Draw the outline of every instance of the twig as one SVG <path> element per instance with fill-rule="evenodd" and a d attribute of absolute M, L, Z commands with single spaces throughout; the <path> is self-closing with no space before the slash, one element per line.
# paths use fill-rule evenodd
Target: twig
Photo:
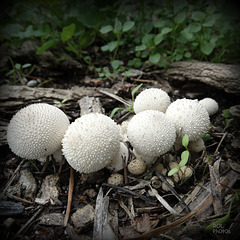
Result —
<path fill-rule="evenodd" d="M 143 200 L 147 202 L 149 202 L 153 204 L 155 204 L 155 201 L 142 195 L 132 191 L 126 188 L 125 188 L 111 184 L 107 183 L 104 183 L 101 185 L 106 186 L 117 189 L 118 190 L 128 193 Z"/>
<path fill-rule="evenodd" d="M 8 198 L 9 197 L 11 199 L 13 199 L 17 201 L 23 202 L 29 204 L 33 204 L 33 202 L 27 200 L 16 196 L 11 194 L 7 192 L 6 194 Z"/>
<path fill-rule="evenodd" d="M 4 198 L 4 194 L 5 195 L 8 188 L 12 183 L 15 179 L 18 171 L 19 171 L 21 167 L 25 161 L 26 160 L 22 160 L 18 166 L 15 170 L 11 177 L 7 183 L 3 191 L 2 192 L 1 196 L 0 198 Z"/>
<path fill-rule="evenodd" d="M 69 219 L 71 208 L 72 198 L 74 186 L 74 170 L 71 166 L 70 168 L 70 175 L 69 184 L 68 197 L 68 201 L 67 205 L 66 214 L 64 220 L 64 227 L 66 227 Z"/>
<path fill-rule="evenodd" d="M 41 211 L 42 211 L 43 207 L 40 207 L 35 213 L 24 225 L 19 231 L 15 234 L 14 239 L 19 235 L 27 230 L 30 226 L 30 225 L 35 219 Z"/>
<path fill-rule="evenodd" d="M 214 153 L 214 155 L 217 155 L 219 149 L 224 139 L 228 133 L 229 132 L 225 132 L 222 137 Z"/>

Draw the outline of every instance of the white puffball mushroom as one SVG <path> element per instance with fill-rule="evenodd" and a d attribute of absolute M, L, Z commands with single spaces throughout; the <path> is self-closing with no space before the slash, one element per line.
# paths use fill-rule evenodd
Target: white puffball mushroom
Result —
<path fill-rule="evenodd" d="M 145 164 L 144 160 L 140 159 L 135 159 L 131 161 L 128 165 L 128 170 L 131 174 L 135 175 L 139 175 L 143 173 L 144 173 L 144 172 L 146 169 L 146 162 Z"/>
<path fill-rule="evenodd" d="M 128 149 L 124 143 L 120 142 L 120 147 L 116 155 L 113 160 L 111 160 L 110 164 L 105 167 L 111 170 L 118 171 L 120 171 L 122 168 L 123 170 L 123 160 L 125 160 L 127 162 L 129 156 L 129 152 Z"/>
<path fill-rule="evenodd" d="M 107 166 L 115 156 L 119 150 L 120 144 L 120 136 L 119 129 L 117 125 L 112 119 L 107 116 L 103 114 L 97 113 L 90 113 L 83 116 L 77 119 L 71 124 L 66 132 L 62 141 L 63 150 L 63 154 L 68 162 L 73 168 L 81 173 L 88 173 L 95 172 Z"/>
<path fill-rule="evenodd" d="M 56 107 L 49 104 L 43 103 L 35 103 L 23 108 L 16 113 L 12 118 L 7 129 L 7 139 L 10 149 L 18 156 L 28 159 L 43 159 L 48 156 L 52 154 L 60 148 L 61 148 L 61 141 L 70 123 L 68 117 L 63 111 Z"/>
<path fill-rule="evenodd" d="M 107 182 L 110 184 L 117 185 L 122 185 L 123 183 L 123 175 L 122 175 L 118 173 L 114 173 L 108 178 Z"/>
<path fill-rule="evenodd" d="M 176 129 L 177 136 L 181 138 L 186 134 L 189 136 L 189 140 L 192 141 L 202 137 L 207 131 L 209 129 L 210 123 L 209 115 L 206 109 L 196 100 L 187 99 L 183 98 L 185 99 L 179 99 L 170 104 L 166 111 L 166 115 L 168 119 L 170 119 L 173 123 Z"/>
<path fill-rule="evenodd" d="M 165 112 L 167 108 L 171 102 L 169 95 L 164 91 L 160 89 L 156 88 L 151 88 L 143 90 L 140 94 L 138 94 L 134 102 L 133 108 L 135 113 L 137 114 L 138 113 L 147 110 L 157 110 L 161 112 Z"/>
<path fill-rule="evenodd" d="M 219 108 L 218 104 L 214 99 L 210 98 L 205 98 L 199 101 L 199 102 L 207 111 L 209 115 L 210 116 L 214 115 L 218 110 Z"/>
<path fill-rule="evenodd" d="M 120 132 L 121 140 L 122 142 L 126 142 L 128 141 L 127 134 L 127 129 L 129 121 L 124 121 L 119 125 L 118 125 Z"/>
<path fill-rule="evenodd" d="M 145 161 L 143 162 L 145 162 L 147 166 L 149 166 L 156 161 L 158 157 L 154 156 L 147 156 L 142 154 L 138 152 L 134 149 L 133 150 L 133 154 L 134 154 L 136 158 L 140 158 L 141 159 Z"/>
<path fill-rule="evenodd" d="M 159 156 L 165 153 L 170 150 L 174 143 L 176 136 L 176 131 L 171 121 L 166 117 L 164 113 L 156 110 L 146 110 L 135 115 L 128 124 L 127 133 L 129 141 L 135 150 L 141 154 L 147 156 Z"/>
<path fill-rule="evenodd" d="M 206 149 L 206 147 L 203 139 L 202 138 L 198 138 L 198 139 L 194 141 L 190 141 L 188 145 L 188 149 L 191 151 L 196 152 L 200 152 Z"/>

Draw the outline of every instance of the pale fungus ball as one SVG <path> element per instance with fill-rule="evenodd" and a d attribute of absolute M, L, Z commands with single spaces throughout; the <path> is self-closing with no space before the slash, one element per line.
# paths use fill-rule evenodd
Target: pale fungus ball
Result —
<path fill-rule="evenodd" d="M 200 152 L 206 149 L 206 147 L 203 139 L 202 138 L 198 138 L 198 139 L 194 141 L 190 141 L 188 147 L 189 150 L 192 151 L 196 152 Z"/>
<path fill-rule="evenodd" d="M 149 166 L 156 161 L 158 157 L 154 156 L 147 156 L 140 153 L 135 150 L 137 149 L 133 149 L 133 154 L 134 154 L 136 158 L 140 158 L 141 159 L 145 161 L 143 162 L 145 162 L 147 166 Z"/>
<path fill-rule="evenodd" d="M 146 162 L 145 164 L 144 160 L 140 159 L 135 159 L 131 161 L 128 165 L 128 170 L 131 174 L 135 175 L 139 175 L 143 173 L 144 173 L 144 172 L 146 169 Z"/>
<path fill-rule="evenodd" d="M 54 106 L 44 103 L 36 103 L 23 108 L 20 110 L 13 116 L 7 129 L 7 139 L 10 149 L 18 156 L 28 159 L 43 159 L 48 156 L 52 154 L 60 148 L 61 148 L 61 141 L 70 123 L 66 114 L 58 108 Z"/>
<path fill-rule="evenodd" d="M 131 120 L 128 125 L 127 133 L 129 141 L 135 150 L 139 153 L 145 156 L 159 156 L 165 153 L 171 149 L 174 143 L 176 136 L 176 131 L 171 121 L 166 117 L 164 113 L 156 110 L 146 110 L 135 115 Z"/>
<path fill-rule="evenodd" d="M 186 180 L 190 178 L 193 174 L 193 169 L 189 166 L 183 166 L 178 172 L 179 178 L 182 180 Z"/>
<path fill-rule="evenodd" d="M 219 108 L 218 104 L 214 99 L 210 98 L 205 98 L 199 101 L 199 102 L 207 111 L 209 115 L 210 116 L 214 115 L 218 110 Z"/>
<path fill-rule="evenodd" d="M 107 182 L 110 184 L 117 185 L 122 185 L 123 183 L 123 175 L 122 175 L 118 173 L 114 173 L 108 178 Z"/>
<path fill-rule="evenodd" d="M 129 152 L 128 149 L 124 143 L 120 142 L 120 147 L 115 157 L 111 160 L 110 164 L 105 167 L 111 170 L 118 171 L 120 171 L 122 168 L 123 170 L 123 161 L 127 162 L 129 156 Z"/>
<path fill-rule="evenodd" d="M 136 99 L 135 99 L 133 107 L 136 114 L 143 111 L 148 110 L 157 110 L 161 112 L 165 112 L 167 108 L 171 102 L 169 95 L 164 91 L 160 89 L 156 88 L 149 88 L 151 89 L 146 89 L 141 92 L 141 93 L 137 95 Z"/>
<path fill-rule="evenodd" d="M 166 111 L 166 114 L 167 118 L 171 120 L 174 125 L 176 129 L 177 136 L 181 138 L 186 134 L 189 136 L 189 140 L 192 141 L 202 137 L 208 130 L 210 125 L 210 121 L 208 112 L 207 111 L 201 104 L 199 104 L 198 100 L 184 99 L 179 99 L 170 104 Z"/>
<path fill-rule="evenodd" d="M 69 164 L 76 170 L 82 173 L 88 173 L 95 172 L 107 166 L 115 156 L 119 150 L 120 144 L 120 136 L 119 129 L 117 125 L 112 119 L 105 115 L 98 113 L 91 113 L 82 116 L 74 121 L 69 127 L 62 141 L 63 150 L 62 150 L 65 157 Z"/>

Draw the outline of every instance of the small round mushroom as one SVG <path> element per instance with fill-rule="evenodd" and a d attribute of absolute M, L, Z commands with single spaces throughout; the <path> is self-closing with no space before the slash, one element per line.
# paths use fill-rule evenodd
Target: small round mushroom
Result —
<path fill-rule="evenodd" d="M 97 113 L 90 113 L 83 116 L 77 119 L 71 124 L 66 132 L 62 141 L 63 150 L 62 150 L 65 157 L 69 164 L 76 170 L 82 173 L 88 173 L 95 172 L 107 166 L 115 156 L 119 150 L 120 144 L 120 136 L 119 129 L 117 125 L 112 119 L 107 116 L 103 114 Z"/>
<path fill-rule="evenodd" d="M 209 115 L 210 116 L 214 115 L 218 110 L 219 108 L 218 104 L 214 99 L 210 98 L 205 98 L 199 101 L 199 102 L 207 111 Z"/>
<path fill-rule="evenodd" d="M 125 160 L 127 162 L 129 154 L 129 153 L 128 149 L 124 143 L 120 142 L 120 146 L 119 150 L 113 160 L 111 160 L 110 164 L 105 167 L 111 170 L 118 171 L 120 171 L 122 168 L 123 170 L 123 161 Z"/>
<path fill-rule="evenodd" d="M 194 141 L 190 141 L 188 147 L 189 150 L 192 151 L 196 152 L 200 152 L 206 149 L 205 143 L 204 142 L 202 138 L 198 138 L 198 139 Z"/>
<path fill-rule="evenodd" d="M 61 148 L 61 141 L 70 123 L 66 114 L 58 108 L 54 106 L 44 103 L 36 103 L 23 108 L 20 110 L 13 116 L 7 129 L 7 139 L 10 149 L 18 156 L 28 159 L 39 159 L 44 158 L 52 154 L 60 148 Z"/>
<path fill-rule="evenodd" d="M 127 133 L 129 141 L 135 150 L 141 154 L 145 156 L 159 156 L 165 153 L 170 150 L 174 143 L 176 136 L 176 131 L 171 121 L 166 117 L 164 113 L 156 110 L 147 110 L 139 113 L 134 116 L 131 120 L 128 125 Z"/>
<path fill-rule="evenodd" d="M 131 174 L 135 175 L 139 175 L 143 173 L 146 169 L 146 162 L 145 164 L 144 160 L 140 159 L 135 159 L 131 161 L 128 165 L 128 170 Z"/>
<path fill-rule="evenodd" d="M 179 99 L 170 104 L 166 111 L 166 115 L 168 119 L 170 119 L 173 123 L 176 129 L 177 136 L 181 138 L 186 134 L 189 136 L 189 140 L 192 141 L 202 137 L 207 131 L 210 125 L 210 122 L 209 115 L 206 109 L 196 100 L 187 99 L 183 98 L 185 99 Z"/>
<path fill-rule="evenodd" d="M 117 185 L 122 185 L 123 183 L 123 175 L 122 175 L 118 173 L 114 173 L 108 178 L 107 182 L 110 184 Z"/>
<path fill-rule="evenodd" d="M 161 112 L 165 112 L 170 103 L 171 103 L 169 95 L 164 91 L 160 89 L 156 88 L 149 88 L 151 89 L 147 89 L 143 90 L 136 98 L 133 107 L 136 114 L 143 111 L 148 110 L 157 110 Z"/>
<path fill-rule="evenodd" d="M 179 170 L 178 174 L 180 179 L 185 181 L 190 178 L 193 174 L 193 169 L 189 166 L 184 166 Z"/>
<path fill-rule="evenodd" d="M 162 189 L 165 191 L 170 191 L 170 190 L 166 183 L 163 182 L 162 185 Z M 173 187 L 175 186 L 174 183 L 171 178 L 167 177 L 166 179 L 169 184 Z"/>

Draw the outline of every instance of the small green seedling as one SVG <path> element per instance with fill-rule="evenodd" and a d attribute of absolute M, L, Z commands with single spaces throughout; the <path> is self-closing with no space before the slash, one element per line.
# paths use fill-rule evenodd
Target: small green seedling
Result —
<path fill-rule="evenodd" d="M 179 167 L 177 168 L 173 168 L 168 172 L 168 176 L 171 176 L 176 173 L 180 170 L 181 170 L 181 168 L 187 164 L 190 154 L 189 149 L 188 151 L 189 137 L 187 134 L 185 134 L 182 139 L 182 144 L 185 148 L 186 150 L 181 153 L 181 161 L 179 163 Z"/>
<path fill-rule="evenodd" d="M 239 200 L 239 196 L 240 192 L 237 192 L 237 190 L 231 200 L 229 208 L 227 214 L 223 217 L 212 223 L 205 228 L 205 231 L 211 231 L 215 228 L 219 226 L 220 226 L 225 223 L 229 220 L 231 211 L 232 205 L 235 199 L 238 201 Z"/>
<path fill-rule="evenodd" d="M 22 65 L 18 63 L 14 64 L 14 63 L 11 57 L 9 57 L 9 60 L 12 66 L 12 68 L 8 73 L 7 71 L 6 76 L 12 76 L 13 78 L 13 84 L 15 84 L 24 77 L 28 77 L 33 71 L 35 68 L 35 66 L 32 66 L 33 65 L 29 63 L 27 63 Z M 23 72 L 24 69 L 31 67 L 31 66 L 33 67 L 30 70 L 30 71 L 25 74 Z"/>
<path fill-rule="evenodd" d="M 131 93 L 132 99 L 132 103 L 130 107 L 124 108 L 114 108 L 111 113 L 110 116 L 110 118 L 112 118 L 118 110 L 126 110 L 132 113 L 134 113 L 133 105 L 135 100 L 135 94 L 143 84 L 143 83 L 137 86 L 137 87 L 133 89 Z"/>
<path fill-rule="evenodd" d="M 230 124 L 230 122 L 234 119 L 231 118 L 230 109 L 225 109 L 223 110 L 222 111 L 223 115 L 225 119 L 225 120 L 226 127 L 224 128 L 228 128 Z"/>
<path fill-rule="evenodd" d="M 63 109 L 65 112 L 65 102 L 69 101 L 66 99 L 61 100 L 63 101 L 56 101 L 55 99 L 54 103 L 59 105 L 59 107 Z"/>

